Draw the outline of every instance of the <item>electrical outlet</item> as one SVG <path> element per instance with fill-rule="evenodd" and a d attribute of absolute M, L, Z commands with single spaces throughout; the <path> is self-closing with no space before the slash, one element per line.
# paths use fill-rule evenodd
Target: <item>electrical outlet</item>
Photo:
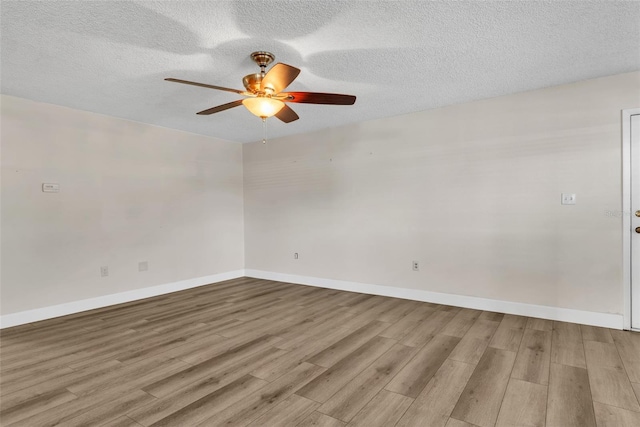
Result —
<path fill-rule="evenodd" d="M 148 269 L 148 263 L 147 261 L 143 261 L 138 263 L 138 271 L 140 272 L 147 271 Z"/>
<path fill-rule="evenodd" d="M 576 203 L 576 194 L 564 193 L 562 193 L 561 198 L 561 204 L 564 205 L 575 205 Z"/>
<path fill-rule="evenodd" d="M 101 276 L 102 277 L 107 277 L 109 274 L 108 266 L 103 266 L 100 268 Z"/>
<path fill-rule="evenodd" d="M 297 259 L 299 258 L 298 253 L 294 253 L 294 259 L 298 260 Z"/>
<path fill-rule="evenodd" d="M 413 271 L 419 271 L 419 265 L 418 261 L 413 261 L 412 266 Z"/>

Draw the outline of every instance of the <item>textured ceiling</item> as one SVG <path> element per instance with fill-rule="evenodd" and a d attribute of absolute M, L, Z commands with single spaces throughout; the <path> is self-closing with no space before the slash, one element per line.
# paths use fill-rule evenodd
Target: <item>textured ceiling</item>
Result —
<path fill-rule="evenodd" d="M 241 107 L 208 116 L 196 116 L 197 111 L 238 99 L 235 94 L 166 82 L 162 78 L 172 77 L 242 89 L 242 76 L 259 70 L 248 56 L 254 50 L 267 50 L 276 54 L 276 60 L 299 67 L 303 71 L 288 90 L 347 93 L 358 96 L 355 106 L 293 105 L 301 120 L 288 124 L 269 119 L 269 137 L 307 132 L 338 125 L 421 110 L 640 69 L 640 2 L 439 2 L 417 1 L 297 1 L 158 1 L 78 1 L 1 1 L 1 92 L 6 94 L 241 142 L 260 140 L 262 130 L 260 120 Z"/>

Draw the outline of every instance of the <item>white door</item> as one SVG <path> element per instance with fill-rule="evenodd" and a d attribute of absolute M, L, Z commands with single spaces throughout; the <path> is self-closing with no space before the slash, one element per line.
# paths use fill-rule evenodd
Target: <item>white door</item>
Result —
<path fill-rule="evenodd" d="M 630 228 L 631 260 L 630 264 L 631 270 L 631 328 L 640 330 L 640 114 L 632 114 L 630 117 L 630 181 Z"/>

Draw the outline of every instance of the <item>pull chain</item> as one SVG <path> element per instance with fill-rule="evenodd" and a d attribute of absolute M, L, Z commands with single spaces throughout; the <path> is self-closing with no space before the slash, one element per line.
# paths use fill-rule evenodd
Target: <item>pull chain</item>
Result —
<path fill-rule="evenodd" d="M 264 117 L 262 118 L 263 126 L 263 138 L 262 140 L 263 144 L 266 144 L 267 136 L 267 128 L 266 117 Z"/>

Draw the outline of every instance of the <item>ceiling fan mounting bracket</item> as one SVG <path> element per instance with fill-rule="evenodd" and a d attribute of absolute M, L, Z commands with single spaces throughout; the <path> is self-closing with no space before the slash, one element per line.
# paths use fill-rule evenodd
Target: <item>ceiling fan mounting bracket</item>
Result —
<path fill-rule="evenodd" d="M 274 61 L 275 55 L 269 52 L 263 51 L 256 51 L 251 54 L 252 60 L 263 69 Z"/>

